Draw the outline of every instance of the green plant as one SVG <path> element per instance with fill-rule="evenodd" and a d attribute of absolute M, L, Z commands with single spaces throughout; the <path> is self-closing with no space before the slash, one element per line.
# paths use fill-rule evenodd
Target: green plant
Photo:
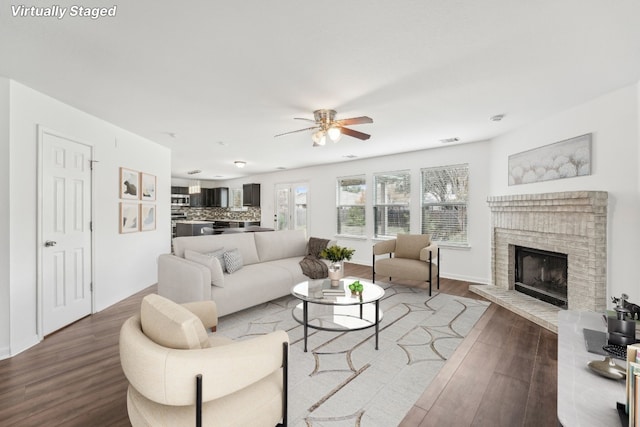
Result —
<path fill-rule="evenodd" d="M 360 280 L 356 280 L 356 281 L 352 283 L 348 286 L 351 291 L 355 293 L 361 293 L 363 290 L 363 285 L 358 281 Z"/>
<path fill-rule="evenodd" d="M 325 249 L 320 253 L 320 257 L 328 260 L 332 262 L 337 262 L 345 260 L 350 260 L 355 252 L 355 249 L 352 249 L 335 245 L 334 245 Z"/>

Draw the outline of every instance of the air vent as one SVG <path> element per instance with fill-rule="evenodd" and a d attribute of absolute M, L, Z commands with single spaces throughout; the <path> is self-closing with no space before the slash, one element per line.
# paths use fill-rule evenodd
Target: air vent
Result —
<path fill-rule="evenodd" d="M 447 138 L 438 140 L 442 143 L 449 143 L 458 142 L 460 138 L 454 137 L 450 138 Z"/>

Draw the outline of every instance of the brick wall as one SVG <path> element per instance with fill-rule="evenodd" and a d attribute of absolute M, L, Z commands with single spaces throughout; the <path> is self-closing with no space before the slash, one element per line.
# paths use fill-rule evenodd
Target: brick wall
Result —
<path fill-rule="evenodd" d="M 591 310 L 600 311 L 606 308 L 606 283 L 607 245 L 606 232 L 608 193 L 597 191 L 568 192 L 499 196 L 490 196 L 487 200 L 492 213 L 491 261 L 493 285 L 505 289 L 513 289 L 515 281 L 515 245 L 568 254 L 568 308 L 574 310 Z"/>

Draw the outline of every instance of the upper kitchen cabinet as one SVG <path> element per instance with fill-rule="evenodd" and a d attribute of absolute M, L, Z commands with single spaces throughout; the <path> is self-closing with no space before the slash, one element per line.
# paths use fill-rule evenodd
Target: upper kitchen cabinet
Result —
<path fill-rule="evenodd" d="M 188 189 L 188 187 L 184 187 L 172 186 L 171 189 L 171 194 L 180 195 L 187 195 L 189 194 Z"/>
<path fill-rule="evenodd" d="M 228 207 L 228 195 L 229 191 L 227 187 L 219 187 L 213 188 L 203 189 L 204 201 L 204 206 L 209 207 Z"/>
<path fill-rule="evenodd" d="M 249 206 L 260 207 L 260 184 L 253 183 L 251 184 L 243 184 L 243 206 Z"/>
<path fill-rule="evenodd" d="M 202 189 L 200 193 L 195 193 L 190 195 L 190 207 L 204 207 L 205 205 L 205 201 L 204 190 L 206 189 Z"/>

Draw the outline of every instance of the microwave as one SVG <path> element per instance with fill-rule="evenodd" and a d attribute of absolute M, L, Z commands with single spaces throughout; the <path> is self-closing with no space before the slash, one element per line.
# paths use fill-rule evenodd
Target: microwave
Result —
<path fill-rule="evenodd" d="M 190 206 L 190 196 L 188 195 L 176 194 L 172 194 L 171 197 L 171 205 L 174 206 Z"/>

